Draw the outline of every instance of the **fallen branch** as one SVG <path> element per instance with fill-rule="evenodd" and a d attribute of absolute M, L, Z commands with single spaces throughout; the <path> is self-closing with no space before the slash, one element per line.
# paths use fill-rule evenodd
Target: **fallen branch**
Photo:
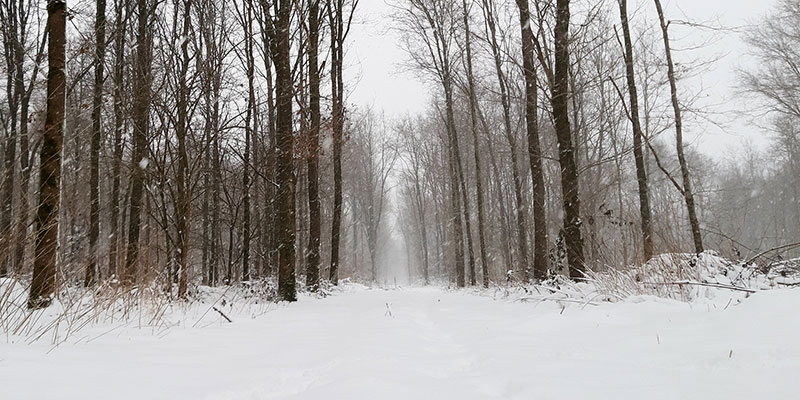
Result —
<path fill-rule="evenodd" d="M 795 242 L 797 243 L 792 243 L 779 246 L 763 251 L 757 254 L 746 261 L 745 261 L 744 265 L 749 265 L 756 261 L 759 258 L 769 253 L 774 251 L 787 250 L 796 247 L 800 247 L 800 242 Z"/>
<path fill-rule="evenodd" d="M 673 282 L 646 282 L 644 283 L 656 286 L 661 285 L 690 285 L 710 287 L 732 290 L 737 291 L 741 291 L 749 293 L 756 293 L 756 290 L 736 286 L 713 283 L 708 283 L 688 281 L 677 281 Z"/>

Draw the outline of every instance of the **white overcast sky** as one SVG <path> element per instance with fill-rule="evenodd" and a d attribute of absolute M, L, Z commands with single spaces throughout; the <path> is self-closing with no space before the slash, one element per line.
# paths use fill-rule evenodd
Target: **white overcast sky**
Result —
<path fill-rule="evenodd" d="M 404 72 L 401 65 L 407 57 L 404 51 L 398 47 L 399 39 L 397 34 L 391 27 L 393 22 L 391 15 L 395 10 L 391 5 L 401 3 L 405 0 L 360 0 L 356 23 L 352 29 L 346 59 L 349 82 L 357 82 L 350 87 L 349 102 L 359 107 L 372 106 L 393 116 L 424 111 L 430 92 L 429 88 L 412 73 Z M 739 111 L 746 108 L 746 102 L 737 101 L 736 88 L 736 69 L 747 63 L 743 53 L 747 50 L 736 33 L 716 33 L 715 41 L 702 52 L 725 55 L 701 78 L 707 104 L 723 104 L 714 109 L 725 113 L 715 119 L 725 123 L 724 131 L 712 125 L 695 127 L 687 135 L 702 151 L 719 158 L 732 149 L 741 148 L 744 143 L 753 143 L 757 146 L 764 146 L 764 129 L 753 124 Z M 690 20 L 694 22 L 705 22 L 730 28 L 742 27 L 755 21 L 772 7 L 776 0 L 663 0 L 668 19 Z M 635 9 L 637 4 L 645 10 L 653 8 L 651 0 L 629 0 L 629 9 Z M 682 34 L 676 29 L 675 40 L 681 45 L 688 45 L 692 38 Z M 676 62 L 680 62 L 681 54 L 676 54 Z"/>

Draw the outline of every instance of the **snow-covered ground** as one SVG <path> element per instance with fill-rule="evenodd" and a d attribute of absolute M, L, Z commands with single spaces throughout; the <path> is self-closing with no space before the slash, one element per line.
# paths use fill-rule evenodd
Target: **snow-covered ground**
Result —
<path fill-rule="evenodd" d="M 193 329 L 194 320 L 164 331 L 130 327 L 91 326 L 54 349 L 45 339 L 32 344 L 0 342 L 0 398 L 7 399 L 451 399 L 798 399 L 797 379 L 800 375 L 800 289 L 760 291 L 741 303 L 720 306 L 691 304 L 648 297 L 635 297 L 622 302 L 591 305 L 523 302 L 491 297 L 490 293 L 424 288 L 389 290 L 355 288 L 323 299 L 302 296 L 296 304 L 278 306 L 255 318 L 238 317 L 228 324 L 212 311 L 218 322 Z"/>

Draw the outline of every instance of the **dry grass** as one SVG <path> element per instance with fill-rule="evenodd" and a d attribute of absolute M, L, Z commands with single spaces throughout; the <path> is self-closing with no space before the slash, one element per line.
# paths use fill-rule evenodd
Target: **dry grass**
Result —
<path fill-rule="evenodd" d="M 725 300 L 748 297 L 752 293 L 762 290 L 800 285 L 800 267 L 788 270 L 795 275 L 787 274 L 785 264 L 800 266 L 800 262 L 777 264 L 767 272 L 753 264 L 736 263 L 720 257 L 713 252 L 706 252 L 701 254 L 671 253 L 658 255 L 642 265 L 623 267 L 607 267 L 599 271 L 587 271 L 584 279 L 578 282 L 572 281 L 559 274 L 539 284 L 495 286 L 489 291 L 477 290 L 481 293 L 497 298 L 536 303 L 553 302 L 564 305 L 578 304 L 582 307 L 608 302 L 615 302 L 638 296 L 650 296 L 687 302 L 691 302 L 702 298 L 711 299 L 718 297 Z"/>
<path fill-rule="evenodd" d="M 91 341 L 104 334 L 124 328 L 148 329 L 158 337 L 174 327 L 201 328 L 227 319 L 255 318 L 275 309 L 274 286 L 271 281 L 258 281 L 217 288 L 195 287 L 189 300 L 177 300 L 160 285 L 154 284 L 149 286 L 126 289 L 113 282 L 105 282 L 93 288 L 86 288 L 76 285 L 62 287 L 49 307 L 38 310 L 28 310 L 27 305 L 29 282 L 11 278 L 2 278 L 0 282 L 0 332 L 6 340 L 30 343 L 45 341 L 55 347 L 70 339 L 80 341 Z M 75 335 L 89 327 L 98 327 L 90 333 L 79 338 Z"/>
<path fill-rule="evenodd" d="M 170 303 L 169 298 L 149 288 L 126 290 L 112 283 L 105 283 L 90 289 L 74 286 L 62 287 L 49 307 L 38 310 L 27 309 L 27 296 L 30 284 L 21 280 L 7 278 L 0 280 L 0 330 L 10 341 L 13 337 L 31 343 L 46 339 L 55 346 L 63 342 L 77 332 L 90 325 L 103 324 L 116 325 L 125 324 L 140 327 L 164 327 L 164 314 Z"/>

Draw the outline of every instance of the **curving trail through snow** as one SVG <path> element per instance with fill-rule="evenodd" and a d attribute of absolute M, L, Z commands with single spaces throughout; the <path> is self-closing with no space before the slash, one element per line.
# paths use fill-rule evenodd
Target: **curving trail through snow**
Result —
<path fill-rule="evenodd" d="M 202 328 L 174 328 L 161 338 L 146 330 L 129 329 L 85 343 L 65 344 L 47 354 L 48 344 L 0 343 L 0 399 L 404 399 L 748 399 L 752 398 L 795 399 L 800 395 L 794 381 L 800 373 L 800 290 L 762 292 L 727 310 L 655 299 L 638 299 L 592 307 L 568 306 L 565 310 L 553 303 L 532 304 L 497 300 L 469 292 L 424 288 L 396 290 L 353 290 L 322 299 L 303 297 L 297 304 L 284 305 L 255 319 L 234 319 L 234 324 L 215 324 Z"/>

